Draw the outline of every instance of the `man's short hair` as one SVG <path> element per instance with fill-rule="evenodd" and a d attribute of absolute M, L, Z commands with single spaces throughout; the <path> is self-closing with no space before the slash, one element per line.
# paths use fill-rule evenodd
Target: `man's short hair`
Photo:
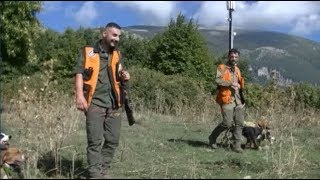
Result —
<path fill-rule="evenodd" d="M 118 29 L 121 30 L 121 28 L 118 24 L 114 22 L 112 22 L 108 23 L 105 27 L 105 29 L 113 27 Z"/>
<path fill-rule="evenodd" d="M 237 49 L 233 48 L 229 50 L 228 55 L 228 56 L 232 53 L 238 53 L 236 54 L 240 55 L 240 53 Z"/>

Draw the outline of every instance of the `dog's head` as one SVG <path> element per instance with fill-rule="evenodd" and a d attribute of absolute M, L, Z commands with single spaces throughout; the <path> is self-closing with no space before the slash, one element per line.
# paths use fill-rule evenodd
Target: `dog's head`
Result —
<path fill-rule="evenodd" d="M 268 129 L 267 131 L 266 129 L 266 135 L 265 135 L 267 140 L 272 144 L 273 144 L 276 139 L 275 138 L 272 134 L 272 130 Z"/>
<path fill-rule="evenodd" d="M 273 134 L 272 131 L 272 127 L 270 121 L 264 119 L 260 120 L 257 120 L 256 123 L 257 126 L 263 129 L 261 136 L 262 137 L 259 139 L 263 140 L 265 139 L 268 140 L 272 145 L 275 140 L 275 137 L 271 134 Z"/>
<path fill-rule="evenodd" d="M 275 140 L 275 138 L 276 137 L 272 136 L 272 131 L 269 129 L 263 129 L 261 133 L 257 138 L 257 140 L 261 141 L 260 142 L 264 140 L 267 140 L 271 143 L 269 144 L 273 144 Z"/>
<path fill-rule="evenodd" d="M 5 166 L 5 167 L 9 168 L 10 171 L 17 173 L 19 177 L 23 177 L 22 174 L 21 169 L 22 171 L 22 166 L 25 161 L 25 157 L 21 150 L 20 150 L 16 148 L 11 147 L 1 152 L 1 165 Z"/>
<path fill-rule="evenodd" d="M 0 144 L 2 144 L 6 146 L 9 146 L 9 141 L 11 138 L 11 136 L 9 135 L 3 134 L 5 133 L 0 133 Z"/>
<path fill-rule="evenodd" d="M 4 151 L 1 161 L 2 159 L 2 162 L 10 165 L 19 166 L 25 161 L 25 157 L 21 150 L 18 149 L 13 147 L 11 147 Z"/>

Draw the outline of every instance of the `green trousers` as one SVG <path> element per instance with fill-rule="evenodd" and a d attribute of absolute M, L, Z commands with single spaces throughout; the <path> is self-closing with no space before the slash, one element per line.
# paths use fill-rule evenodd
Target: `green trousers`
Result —
<path fill-rule="evenodd" d="M 238 126 L 242 127 L 243 126 L 244 116 L 244 107 L 241 106 L 243 105 L 237 105 L 233 102 L 234 103 L 226 104 L 221 106 L 221 110 L 223 118 L 221 125 L 228 128 L 232 127 L 232 125 Z"/>
<path fill-rule="evenodd" d="M 233 137 L 236 143 L 241 141 L 242 132 L 244 117 L 244 108 L 241 104 L 237 106 L 234 101 L 233 103 L 222 105 L 221 106 L 221 110 L 223 118 L 223 121 L 214 129 L 209 137 L 211 140 L 211 142 L 215 144 L 218 137 L 222 132 L 230 128 L 234 125 L 235 127 L 233 133 Z"/>
<path fill-rule="evenodd" d="M 102 178 L 107 173 L 107 169 L 109 168 L 114 155 L 115 150 L 119 144 L 120 133 L 121 121 L 120 109 L 115 110 L 113 109 L 100 107 L 96 105 L 91 104 L 86 115 L 86 122 L 87 140 L 88 146 L 87 146 L 88 174 L 90 178 Z"/>

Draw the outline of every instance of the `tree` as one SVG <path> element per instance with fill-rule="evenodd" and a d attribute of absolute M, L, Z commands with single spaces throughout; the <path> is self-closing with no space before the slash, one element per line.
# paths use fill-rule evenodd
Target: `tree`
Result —
<path fill-rule="evenodd" d="M 241 71 L 242 76 L 244 77 L 246 82 L 251 82 L 253 78 L 252 75 L 252 74 L 249 69 L 248 62 L 248 61 L 244 59 L 240 59 L 238 66 Z"/>
<path fill-rule="evenodd" d="M 52 59 L 56 59 L 57 57 L 57 51 L 60 49 L 57 49 L 57 44 L 59 39 L 61 35 L 57 32 L 54 31 L 50 29 L 49 29 L 39 33 L 39 35 L 35 42 L 35 51 L 38 58 L 38 62 L 42 63 L 48 61 Z"/>
<path fill-rule="evenodd" d="M 149 68 L 157 70 L 162 72 L 167 75 L 179 74 L 190 77 L 195 78 L 199 80 L 204 80 L 212 84 L 213 76 L 213 63 L 214 59 L 209 53 L 206 43 L 205 39 L 203 38 L 198 30 L 198 26 L 194 23 L 192 19 L 188 22 L 186 22 L 185 15 L 179 14 L 176 19 L 171 21 L 166 29 L 163 34 L 158 34 L 150 41 L 149 48 L 150 53 Z"/>
<path fill-rule="evenodd" d="M 76 32 L 78 34 L 79 38 L 83 39 L 85 40 L 85 44 L 88 45 L 94 45 L 99 38 L 101 38 L 100 30 L 96 28 L 95 29 L 89 28 L 80 27 Z"/>
<path fill-rule="evenodd" d="M 122 36 L 120 41 L 119 42 L 118 46 L 121 52 L 125 66 L 129 67 L 132 66 L 142 66 L 142 67 L 146 66 L 147 62 L 146 62 L 150 54 L 147 49 L 147 40 L 143 39 L 143 38 L 128 32 L 123 32 L 121 36 Z"/>
<path fill-rule="evenodd" d="M 1 31 L 0 40 L 1 38 L 1 46 L 2 66 L 10 66 L 17 68 L 23 69 L 22 67 L 29 62 L 33 62 L 37 59 L 35 55 L 34 48 L 33 39 L 35 39 L 40 30 L 41 25 L 35 17 L 36 13 L 40 12 L 42 3 L 39 1 L 2 1 L 0 5 L 0 9 L 1 13 L 0 17 L 1 23 L 0 29 Z M 9 67 L 4 70 L 10 71 Z"/>
<path fill-rule="evenodd" d="M 56 44 L 56 58 L 58 62 L 57 62 L 55 67 L 54 68 L 57 73 L 56 74 L 57 78 L 73 77 L 72 76 L 72 71 L 75 64 L 76 64 L 77 58 L 80 52 L 81 48 L 85 46 L 86 45 L 94 45 L 92 44 L 86 44 L 86 40 L 84 36 L 84 34 L 81 29 L 75 31 L 71 28 L 67 28 L 64 33 L 60 36 L 57 43 Z"/>

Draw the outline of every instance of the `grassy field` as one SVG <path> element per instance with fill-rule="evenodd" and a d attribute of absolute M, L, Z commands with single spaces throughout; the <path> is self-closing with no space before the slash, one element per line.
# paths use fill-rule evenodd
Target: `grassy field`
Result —
<path fill-rule="evenodd" d="M 240 155 L 225 148 L 211 149 L 207 146 L 208 136 L 221 119 L 218 107 L 212 104 L 212 107 L 204 107 L 212 110 L 205 114 L 186 114 L 179 116 L 172 116 L 157 114 L 146 109 L 135 114 L 139 124 L 129 127 L 125 117 L 122 123 L 122 131 L 120 145 L 116 152 L 110 172 L 111 177 L 128 179 L 161 178 L 181 178 L 185 179 L 198 178 L 312 178 L 320 178 L 320 127 L 318 122 L 320 113 L 315 110 L 302 109 L 298 112 L 293 113 L 291 109 L 283 107 L 271 106 L 264 114 L 265 118 L 271 120 L 274 126 L 274 134 L 277 140 L 272 146 L 266 147 L 259 151 L 255 150 L 246 150 Z M 86 143 L 85 116 L 75 108 L 73 98 L 56 93 L 48 91 L 43 95 L 22 89 L 17 97 L 9 100 L 4 98 L 3 110 L 1 116 L 1 129 L 6 133 L 12 135 L 11 145 L 20 148 L 25 152 L 27 159 L 24 169 L 25 178 L 72 178 L 85 178 L 85 171 L 87 166 L 86 157 Z M 253 120 L 260 117 L 262 114 L 248 109 L 246 119 Z"/>

